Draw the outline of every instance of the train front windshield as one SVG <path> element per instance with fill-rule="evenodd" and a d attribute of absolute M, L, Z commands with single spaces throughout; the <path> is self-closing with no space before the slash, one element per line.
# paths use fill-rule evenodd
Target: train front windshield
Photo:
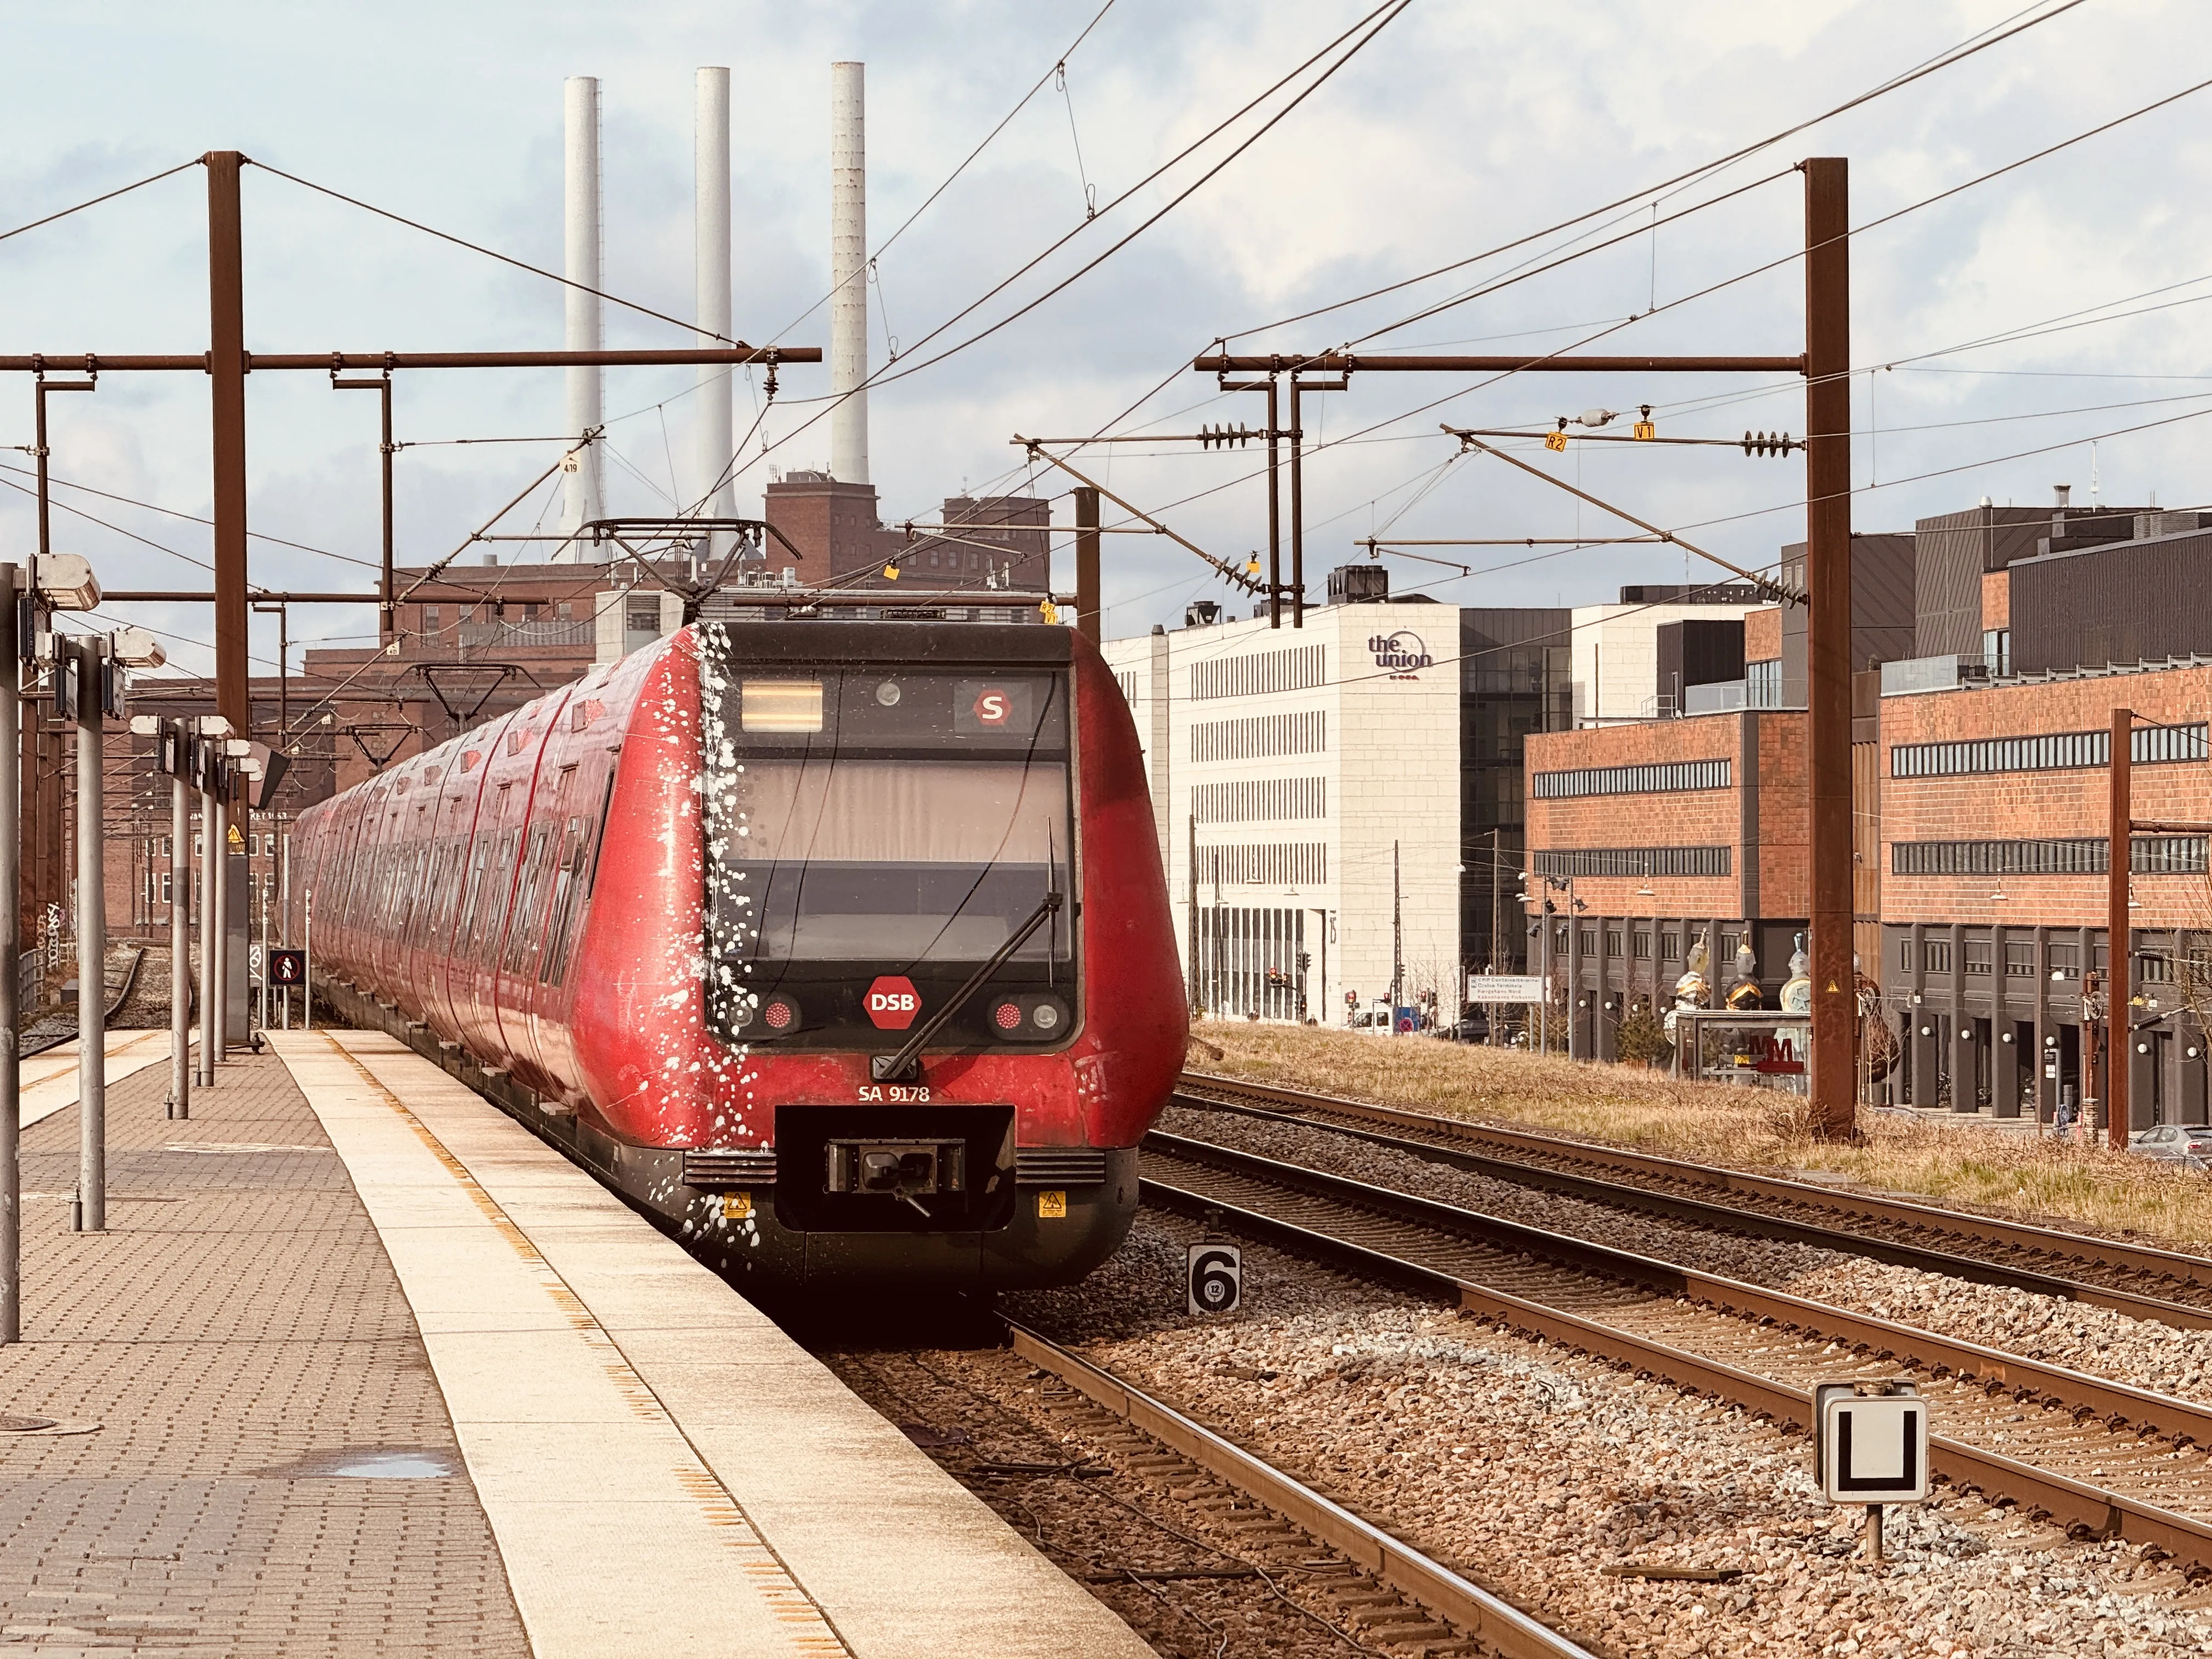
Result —
<path fill-rule="evenodd" d="M 1066 1036 L 1074 1010 L 1073 826 L 1067 678 L 1051 668 L 1025 664 L 1006 672 L 885 666 L 807 669 L 731 665 L 708 695 L 710 1011 L 727 1037 L 804 1047 L 878 1047 L 939 1009 L 987 964 L 997 964 L 942 1033 L 945 1048 L 1050 1042 Z"/>

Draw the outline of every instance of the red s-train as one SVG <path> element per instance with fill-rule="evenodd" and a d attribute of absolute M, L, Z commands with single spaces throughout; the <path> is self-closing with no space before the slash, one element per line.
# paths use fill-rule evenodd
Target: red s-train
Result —
<path fill-rule="evenodd" d="M 295 827 L 295 938 L 311 922 L 314 983 L 349 1018 L 387 1028 L 459 1074 L 728 1267 L 782 1281 L 888 1278 L 995 1288 L 1069 1281 L 1118 1246 L 1137 1205 L 1136 1144 L 1169 1094 L 1182 1062 L 1188 1024 L 1153 819 L 1133 724 L 1111 675 L 1091 645 L 1063 627 L 794 619 L 692 626 L 303 812 Z"/>

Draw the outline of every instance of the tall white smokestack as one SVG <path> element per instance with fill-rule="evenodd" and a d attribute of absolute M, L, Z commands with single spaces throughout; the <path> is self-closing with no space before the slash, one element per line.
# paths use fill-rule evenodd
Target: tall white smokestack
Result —
<path fill-rule="evenodd" d="M 594 76 L 574 76 L 564 86 L 565 170 L 564 209 L 565 272 L 568 281 L 595 291 L 602 289 L 598 83 Z M 601 449 L 596 443 L 576 454 L 577 470 L 565 475 L 562 529 L 567 532 L 603 515 Z M 579 435 L 599 426 L 604 419 L 603 369 L 574 366 L 567 371 L 567 432 Z M 573 286 L 566 289 L 566 349 L 592 352 L 603 347 L 602 303 L 596 294 Z M 566 550 L 569 559 L 581 561 L 597 558 L 597 550 L 580 541 Z"/>
<path fill-rule="evenodd" d="M 726 67 L 700 67 L 696 72 L 695 163 L 695 260 L 696 343 L 704 349 L 718 345 L 732 331 L 730 131 L 730 70 Z M 696 439 L 697 489 L 707 517 L 729 518 L 736 515 L 733 460 L 732 370 L 728 365 L 700 365 Z M 716 556 L 726 553 L 732 537 L 726 532 L 711 536 L 707 550 Z"/>
<path fill-rule="evenodd" d="M 868 375 L 864 102 L 864 64 L 846 62 L 832 64 L 831 112 L 832 218 L 831 224 L 830 390 L 840 399 L 830 416 L 831 476 L 841 483 L 870 483 L 866 382 Z"/>

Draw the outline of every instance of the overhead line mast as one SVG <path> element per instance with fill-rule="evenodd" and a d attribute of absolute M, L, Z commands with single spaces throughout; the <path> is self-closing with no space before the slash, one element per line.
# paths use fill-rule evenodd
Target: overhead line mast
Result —
<path fill-rule="evenodd" d="M 1306 354 L 1206 354 L 1194 359 L 1193 369 L 1220 377 L 1224 389 L 1259 389 L 1275 398 L 1277 381 L 1288 378 L 1291 452 L 1292 626 L 1303 623 L 1300 391 L 1316 389 L 1302 376 L 1383 373 L 1522 374 L 1528 373 L 1799 373 L 1807 384 L 1806 456 L 1809 781 L 1812 865 L 1812 1044 L 1810 1092 L 1815 1132 L 1827 1139 L 1854 1134 L 1856 1012 L 1851 892 L 1850 740 L 1850 319 L 1847 162 L 1838 156 L 1804 160 L 1806 310 L 1804 352 L 1797 356 L 1364 356 L 1340 349 Z M 1790 439 L 1745 440 L 1746 453 L 1788 450 Z M 1270 568 L 1270 619 L 1279 627 L 1282 585 Z M 1462 443 L 1498 453 L 1462 431 Z M 1264 376 L 1231 386 L 1230 375 Z M 1270 468 L 1271 514 L 1276 483 Z"/>

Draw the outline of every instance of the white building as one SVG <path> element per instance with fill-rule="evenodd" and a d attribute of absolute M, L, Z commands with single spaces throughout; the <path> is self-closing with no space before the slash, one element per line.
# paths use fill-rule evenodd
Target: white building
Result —
<path fill-rule="evenodd" d="M 1628 594 L 1678 592 L 1680 589 L 1627 589 L 1621 603 L 1573 607 L 1571 615 L 1574 724 L 1580 726 L 1648 720 L 1662 712 L 1656 694 L 1658 630 L 1668 623 L 1683 621 L 1737 620 L 1773 602 L 1753 592 L 1745 592 L 1740 601 L 1721 600 L 1713 589 L 1703 592 L 1696 603 L 1629 600 Z"/>
<path fill-rule="evenodd" d="M 1273 629 L 1259 618 L 1109 641 L 1103 648 L 1127 697 L 1143 744 L 1179 939 L 1197 1002 L 1210 1012 L 1343 1024 L 1351 997 L 1370 1006 L 1395 991 L 1401 1006 L 1434 997 L 1443 1018 L 1455 1018 L 1460 957 L 1461 769 L 1458 608 L 1441 605 L 1397 603 L 1309 610 L 1304 629 Z"/>

